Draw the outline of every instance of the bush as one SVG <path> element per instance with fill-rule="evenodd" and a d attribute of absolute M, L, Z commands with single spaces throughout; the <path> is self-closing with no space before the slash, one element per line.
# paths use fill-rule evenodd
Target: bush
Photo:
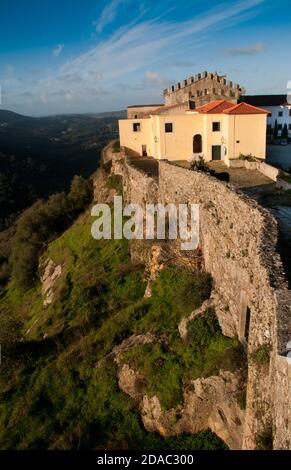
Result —
<path fill-rule="evenodd" d="M 255 156 L 251 154 L 245 154 L 247 155 L 241 154 L 239 156 L 239 160 L 243 160 L 251 162 L 256 162 L 257 160 Z"/>
<path fill-rule="evenodd" d="M 259 365 L 266 365 L 269 363 L 270 357 L 270 353 L 272 349 L 271 345 L 269 344 L 265 344 L 260 346 L 254 351 L 250 354 L 251 361 L 252 360 Z"/>
<path fill-rule="evenodd" d="M 121 148 L 120 147 L 120 142 L 119 140 L 115 140 L 112 149 L 113 147 L 113 152 L 116 153 L 120 152 Z"/>
<path fill-rule="evenodd" d="M 270 427 L 268 427 L 261 433 L 256 436 L 256 446 L 257 450 L 273 450 L 273 435 L 272 428 Z"/>
<path fill-rule="evenodd" d="M 75 176 L 71 185 L 71 190 L 67 196 L 64 192 L 51 195 L 47 201 L 41 200 L 37 202 L 22 215 L 18 222 L 13 244 L 11 261 L 13 276 L 18 286 L 24 288 L 31 287 L 35 281 L 37 276 L 38 261 L 40 256 L 46 248 L 49 242 L 53 240 L 67 228 L 81 211 L 88 205 L 92 197 L 92 182 L 84 180 L 82 177 Z"/>
<path fill-rule="evenodd" d="M 91 202 L 92 198 L 93 188 L 93 184 L 91 179 L 87 180 L 80 176 L 75 176 L 72 181 L 70 191 L 68 197 L 68 202 L 72 205 L 72 209 L 76 212 L 81 211 Z"/>
<path fill-rule="evenodd" d="M 190 164 L 190 170 L 194 171 L 198 171 L 209 172 L 209 168 L 205 160 L 202 156 L 199 156 L 199 159 L 197 160 L 192 161 Z"/>
<path fill-rule="evenodd" d="M 122 180 L 122 176 L 113 174 L 114 175 L 110 175 L 107 180 L 107 185 L 110 189 L 114 189 L 116 190 L 118 194 L 122 194 L 123 188 Z"/>

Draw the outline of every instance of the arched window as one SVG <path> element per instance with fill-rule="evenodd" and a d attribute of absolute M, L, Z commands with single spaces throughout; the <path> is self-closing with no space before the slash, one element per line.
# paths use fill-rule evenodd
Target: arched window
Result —
<path fill-rule="evenodd" d="M 202 136 L 200 134 L 196 134 L 193 138 L 193 153 L 202 153 Z"/>

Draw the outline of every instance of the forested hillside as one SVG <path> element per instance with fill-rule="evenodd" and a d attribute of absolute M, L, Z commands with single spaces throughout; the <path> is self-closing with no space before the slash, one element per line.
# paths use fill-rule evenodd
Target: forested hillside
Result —
<path fill-rule="evenodd" d="M 118 113 L 102 115 L 79 115 L 59 116 L 43 118 L 32 118 L 23 116 L 7 111 L 0 111 L 0 230 L 7 228 L 15 219 L 19 212 L 30 205 L 38 198 L 46 197 L 57 191 L 65 191 L 69 189 L 70 183 L 74 175 L 79 175 L 87 177 L 97 168 L 101 150 L 109 140 L 116 136 L 117 130 L 117 118 L 123 115 Z"/>

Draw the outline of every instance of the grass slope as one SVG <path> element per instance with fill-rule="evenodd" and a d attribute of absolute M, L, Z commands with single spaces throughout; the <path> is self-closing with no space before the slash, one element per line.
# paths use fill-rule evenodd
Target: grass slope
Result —
<path fill-rule="evenodd" d="M 44 310 L 39 285 L 27 292 L 19 292 L 12 282 L 0 299 L 0 325 L 11 333 L 12 340 L 3 345 L 3 358 L 0 370 L 0 449 L 79 449 L 84 448 L 105 449 L 225 449 L 224 443 L 209 431 L 189 436 L 185 435 L 167 439 L 145 431 L 134 402 L 119 389 L 116 378 L 116 365 L 107 359 L 100 368 L 96 368 L 97 361 L 105 357 L 113 347 L 132 334 L 152 331 L 162 336 L 168 345 L 168 349 L 158 344 L 149 345 L 140 351 L 136 348 L 128 354 L 127 360 L 146 372 L 148 393 L 158 393 L 164 407 L 175 405 L 181 397 L 182 384 L 187 378 L 216 371 L 219 364 L 215 358 L 234 346 L 232 341 L 222 336 L 212 311 L 204 319 L 192 322 L 189 342 L 185 345 L 178 337 L 177 326 L 181 318 L 200 305 L 209 295 L 211 283 L 207 274 L 193 274 L 166 268 L 154 285 L 153 299 L 144 299 L 143 269 L 132 265 L 127 241 L 94 241 L 90 233 L 91 217 L 87 214 L 59 238 L 50 244 L 42 260 L 49 258 L 64 268 L 56 290 L 54 304 Z M 26 340 L 19 341 L 20 333 Z"/>

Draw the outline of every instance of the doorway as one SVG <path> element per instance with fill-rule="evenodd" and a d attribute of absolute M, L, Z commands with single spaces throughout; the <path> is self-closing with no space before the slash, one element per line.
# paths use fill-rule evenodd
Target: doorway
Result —
<path fill-rule="evenodd" d="M 193 154 L 202 153 L 202 135 L 198 134 L 196 134 L 193 138 Z"/>
<path fill-rule="evenodd" d="M 142 145 L 142 156 L 147 157 L 147 146 L 146 145 Z"/>
<path fill-rule="evenodd" d="M 219 145 L 213 145 L 212 148 L 212 160 L 221 160 L 221 146 Z"/>

